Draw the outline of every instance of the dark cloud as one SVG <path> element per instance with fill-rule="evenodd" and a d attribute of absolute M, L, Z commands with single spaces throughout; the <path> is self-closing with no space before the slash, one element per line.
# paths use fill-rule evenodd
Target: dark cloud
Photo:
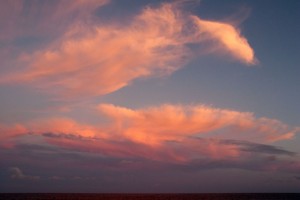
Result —
<path fill-rule="evenodd" d="M 59 133 L 48 132 L 40 134 L 45 137 L 56 138 L 63 138 L 68 139 L 79 140 L 77 139 L 83 140 L 87 140 L 87 137 L 83 137 L 79 135 L 76 135 L 69 133 L 70 134 L 66 133 Z"/>
<path fill-rule="evenodd" d="M 105 155 L 98 151 L 90 151 L 50 144 L 42 140 L 53 139 L 61 140 L 63 136 L 57 133 L 44 133 L 37 144 L 35 140 L 19 140 L 14 149 L 0 149 L 0 165 L 5 166 L 4 170 L 12 166 L 19 166 L 14 168 L 10 168 L 10 173 L 8 177 L 3 176 L 11 185 L 19 183 L 17 180 L 40 180 L 34 182 L 31 190 L 35 192 L 34 187 L 42 189 L 51 187 L 55 191 L 59 191 L 59 187 L 70 188 L 71 192 L 74 187 L 78 187 L 78 191 L 84 191 L 90 189 L 94 192 L 100 189 L 107 192 L 110 188 L 121 189 L 128 188 L 125 191 L 151 184 L 153 185 L 164 182 L 171 185 L 177 180 L 182 188 L 195 175 L 208 173 L 214 176 L 214 171 L 222 171 L 225 173 L 232 171 L 252 173 L 262 172 L 270 170 L 291 173 L 295 175 L 299 172 L 298 164 L 293 153 L 281 149 L 275 146 L 252 143 L 246 141 L 230 140 L 224 140 L 205 138 L 190 138 L 198 148 L 211 143 L 244 150 L 240 151 L 236 157 L 209 157 L 205 155 L 197 154 L 191 159 L 184 162 L 170 162 L 167 160 L 154 160 L 136 155 L 121 156 L 115 155 Z M 183 152 L 188 147 L 177 141 L 166 141 L 165 151 L 173 149 Z M 116 145 L 122 145 L 129 146 L 137 151 L 141 151 L 137 144 L 127 142 L 107 141 Z M 76 140 L 83 141 L 77 136 L 66 139 L 72 141 Z M 31 173 L 41 175 L 39 179 Z M 163 156 L 165 152 L 161 150 L 159 155 Z M 86 185 L 95 185 L 95 189 Z M 131 186 L 126 182 L 130 180 Z M 181 179 L 185 180 L 181 184 Z"/>
<path fill-rule="evenodd" d="M 258 153 L 270 154 L 277 155 L 281 155 L 294 156 L 297 154 L 294 152 L 288 151 L 276 146 L 263 144 L 254 143 L 246 141 L 236 140 L 222 140 L 221 144 L 235 145 L 239 147 L 241 151 L 251 152 Z"/>

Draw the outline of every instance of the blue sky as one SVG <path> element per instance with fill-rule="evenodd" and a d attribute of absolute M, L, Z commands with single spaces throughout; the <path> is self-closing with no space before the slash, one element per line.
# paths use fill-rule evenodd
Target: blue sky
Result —
<path fill-rule="evenodd" d="M 300 168 L 299 151 L 300 98 L 299 91 L 300 80 L 299 57 L 299 1 L 294 0 L 234 1 L 209 0 L 197 1 L 138 1 L 134 3 L 126 0 L 64 1 L 47 1 L 20 0 L 1 2 L 0 39 L 0 55 L 2 62 L 0 68 L 0 154 L 2 158 L 0 164 L 0 192 L 298 192 L 300 187 L 299 176 Z"/>

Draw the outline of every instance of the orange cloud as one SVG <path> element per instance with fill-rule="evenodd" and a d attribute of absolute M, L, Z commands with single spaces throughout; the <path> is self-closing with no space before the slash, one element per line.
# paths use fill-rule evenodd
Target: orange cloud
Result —
<path fill-rule="evenodd" d="M 218 109 L 202 105 L 197 106 L 164 105 L 157 107 L 152 107 L 145 109 L 135 110 L 119 107 L 109 104 L 102 104 L 97 108 L 103 113 L 112 118 L 113 122 L 112 129 L 123 137 L 135 142 L 151 145 L 157 145 L 167 141 L 175 141 L 180 142 L 187 137 L 195 136 L 208 137 L 212 137 L 220 139 L 228 139 L 232 138 L 256 142 L 273 142 L 279 140 L 288 139 L 292 138 L 295 133 L 298 129 L 291 128 L 279 121 L 273 119 L 263 118 L 255 118 L 252 113 L 232 111 L 234 110 Z"/>
<path fill-rule="evenodd" d="M 246 39 L 242 36 L 241 35 L 239 30 L 232 25 L 225 23 L 213 21 L 202 20 L 197 17 L 193 17 L 194 21 L 198 25 L 199 31 L 205 34 L 210 38 L 217 41 L 218 43 L 222 45 L 223 49 L 227 50 L 230 53 L 237 59 L 248 64 L 255 64 L 255 62 L 257 62 L 255 58 L 253 49 L 250 46 Z"/>
<path fill-rule="evenodd" d="M 240 147 L 234 144 L 222 143 L 223 140 L 231 139 L 262 143 L 269 143 L 278 140 L 291 139 L 299 129 L 290 127 L 274 119 L 262 118 L 255 118 L 252 113 L 240 112 L 230 110 L 214 108 L 202 105 L 197 106 L 165 105 L 138 110 L 134 110 L 109 104 L 102 104 L 98 106 L 98 110 L 112 120 L 109 124 L 93 126 L 79 124 L 74 121 L 63 119 L 48 120 L 43 123 L 39 122 L 38 128 L 32 125 L 29 129 L 38 134 L 47 132 L 54 133 L 55 138 L 49 135 L 47 141 L 56 145 L 90 152 L 99 153 L 110 156 L 125 157 L 137 157 L 155 160 L 166 160 L 170 162 L 188 162 L 192 159 L 200 156 L 212 159 L 235 159 L 246 153 L 241 151 Z M 80 137 L 72 138 L 67 136 L 71 134 Z"/>
<path fill-rule="evenodd" d="M 194 56 L 199 56 L 188 47 L 191 43 L 198 44 L 204 42 L 211 42 L 212 46 L 217 41 L 222 44 L 219 49 L 228 52 L 235 57 L 244 62 L 249 63 L 254 62 L 254 54 L 246 39 L 241 36 L 236 28 L 229 24 L 207 21 L 183 12 L 176 3 L 172 4 L 163 4 L 157 8 L 146 7 L 140 14 L 136 16 L 128 26 L 124 26 L 113 24 L 90 25 L 74 26 L 64 34 L 64 36 L 45 49 L 40 51 L 36 51 L 33 55 L 27 56 L 23 56 L 22 62 L 27 61 L 28 67 L 24 72 L 10 75 L 2 78 L 2 82 L 23 82 L 32 83 L 50 91 L 61 95 L 65 97 L 76 97 L 82 95 L 94 96 L 98 95 L 102 95 L 113 92 L 129 84 L 136 79 L 145 77 L 166 75 L 178 70 Z"/>
<path fill-rule="evenodd" d="M 20 124 L 16 124 L 9 126 L 1 124 L 0 125 L 0 147 L 9 148 L 13 148 L 14 144 L 13 139 L 16 137 L 23 135 L 28 131 L 25 126 L 24 126 Z"/>
<path fill-rule="evenodd" d="M 255 145 L 258 143 L 269 143 L 279 140 L 290 139 L 300 129 L 291 127 L 277 120 L 265 118 L 255 118 L 252 113 L 241 112 L 230 110 L 214 108 L 202 105 L 194 106 L 187 106 L 167 104 L 155 107 L 135 110 L 127 108 L 115 106 L 110 104 L 100 104 L 97 108 L 100 113 L 110 118 L 109 123 L 92 125 L 80 123 L 70 119 L 64 118 L 40 119 L 20 126 L 17 132 L 14 128 L 3 130 L 8 136 L 4 138 L 3 142 L 13 139 L 16 135 L 27 134 L 44 136 L 45 141 L 53 145 L 78 151 L 88 152 L 111 157 L 122 158 L 135 158 L 167 162 L 176 163 L 188 163 L 198 159 L 219 160 L 238 160 L 245 156 L 252 156 L 251 152 L 260 152 L 265 150 L 268 153 L 273 152 L 282 155 L 291 155 L 293 153 L 265 145 Z"/>
<path fill-rule="evenodd" d="M 96 127 L 89 125 L 84 124 L 80 124 L 73 120 L 66 118 L 49 118 L 51 119 L 36 120 L 32 122 L 27 124 L 29 130 L 33 133 L 44 133 L 51 132 L 49 133 L 67 134 L 82 137 L 89 138 L 100 137 L 104 137 L 103 131 L 100 129 Z"/>

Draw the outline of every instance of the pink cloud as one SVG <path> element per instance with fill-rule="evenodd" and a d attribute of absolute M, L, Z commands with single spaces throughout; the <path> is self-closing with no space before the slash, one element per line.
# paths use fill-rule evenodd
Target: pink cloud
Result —
<path fill-rule="evenodd" d="M 197 17 L 194 17 L 195 22 L 198 26 L 199 27 L 199 31 L 204 33 L 205 34 L 210 38 L 214 40 L 222 46 L 218 47 L 222 49 L 220 50 L 225 50 L 237 59 L 248 64 L 254 64 L 258 61 L 255 58 L 253 49 L 250 46 L 247 40 L 247 39 L 242 36 L 241 35 L 239 30 L 231 24 L 213 21 L 202 20 Z"/>
<path fill-rule="evenodd" d="M 0 22 L 1 26 L 0 37 L 0 41 L 4 41 L 12 38 L 12 36 L 15 36 L 16 32 L 15 28 L 16 26 L 16 18 L 18 18 L 19 17 L 22 10 L 22 1 L 12 1 L 6 0 L 1 2 L 0 13 Z"/>
<path fill-rule="evenodd" d="M 224 51 L 236 58 L 246 63 L 254 63 L 254 52 L 245 38 L 241 36 L 239 30 L 230 24 L 203 20 L 196 16 L 190 15 L 181 10 L 175 2 L 174 4 L 162 4 L 157 8 L 146 7 L 139 15 L 135 16 L 128 26 L 113 24 L 104 24 L 98 25 L 91 23 L 87 25 L 73 26 L 60 38 L 43 50 L 36 51 L 33 55 L 23 55 L 22 62 L 29 66 L 23 72 L 14 73 L 1 78 L 3 82 L 12 82 L 29 83 L 65 97 L 77 97 L 83 95 L 94 96 L 107 94 L 115 91 L 129 84 L 134 80 L 139 78 L 165 75 L 170 74 L 182 67 L 197 54 L 189 49 L 188 44 L 198 44 L 205 42 L 215 46 L 215 41 L 223 45 L 218 46 L 219 51 Z M 67 7 L 66 9 L 75 10 Z"/>
<path fill-rule="evenodd" d="M 27 126 L 31 133 L 45 133 L 49 132 L 54 133 L 59 133 L 89 138 L 104 136 L 103 131 L 99 128 L 90 125 L 79 123 L 71 119 L 65 118 L 51 118 L 49 119 L 45 119 L 35 120 L 29 123 L 27 123 Z"/>
<path fill-rule="evenodd" d="M 28 132 L 28 131 L 25 126 L 21 125 L 22 124 L 6 125 L 0 124 L 0 147 L 7 148 L 13 148 L 15 143 L 13 140 L 15 139 L 15 137 L 21 136 Z"/>
<path fill-rule="evenodd" d="M 43 37 L 64 32 L 68 28 L 83 20 L 84 21 L 88 21 L 93 10 L 108 3 L 108 0 L 91 0 L 87 1 L 77 0 L 68 0 L 52 1 L 50 4 L 45 1 L 30 0 L 32 1 L 18 0 L 11 1 L 9 0 L 1 0 L 0 15 L 0 23 L 1 27 L 0 36 L 0 41 L 6 42 L 19 38 L 17 37 L 32 36 L 41 36 Z"/>
<path fill-rule="evenodd" d="M 137 158 L 175 163 L 189 163 L 195 159 L 222 160 L 239 160 L 246 156 L 252 156 L 251 151 L 255 152 L 266 149 L 267 153 L 272 152 L 290 155 L 291 153 L 270 147 L 266 146 L 255 146 L 250 144 L 263 143 L 271 143 L 277 140 L 291 139 L 295 133 L 300 129 L 296 127 L 291 127 L 277 120 L 265 118 L 257 118 L 251 113 L 215 108 L 202 105 L 192 106 L 173 105 L 169 104 L 141 109 L 134 110 L 109 104 L 100 104 L 97 109 L 99 113 L 111 119 L 108 123 L 92 125 L 80 123 L 70 119 L 64 118 L 41 119 L 27 123 L 23 125 L 22 134 L 30 133 L 34 135 L 39 135 L 44 136 L 45 141 L 53 145 L 78 151 L 88 152 L 118 158 Z M 246 141 L 249 143 L 229 142 L 233 137 L 235 141 Z M 11 138 L 15 137 L 15 133 L 7 133 Z"/>
<path fill-rule="evenodd" d="M 128 139 L 139 143 L 143 143 L 151 145 L 155 145 L 168 140 L 181 142 L 186 137 L 192 136 L 211 137 L 222 139 L 234 138 L 238 140 L 244 140 L 256 142 L 273 142 L 278 140 L 291 139 L 298 129 L 290 127 L 277 120 L 265 118 L 255 118 L 252 113 L 242 112 L 215 108 L 202 105 L 197 106 L 165 105 L 138 110 L 133 110 L 108 104 L 102 104 L 97 108 L 112 119 L 112 126 L 113 132 L 120 133 Z"/>

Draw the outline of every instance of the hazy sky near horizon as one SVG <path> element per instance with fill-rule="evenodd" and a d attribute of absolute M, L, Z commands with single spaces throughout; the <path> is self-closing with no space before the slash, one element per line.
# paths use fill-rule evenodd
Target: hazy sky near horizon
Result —
<path fill-rule="evenodd" d="M 180 0 L 176 1 L 142 0 L 138 1 L 122 0 L 1 0 L 0 8 L 0 192 L 300 192 L 300 103 L 300 70 L 299 65 L 300 1 L 294 0 Z"/>

